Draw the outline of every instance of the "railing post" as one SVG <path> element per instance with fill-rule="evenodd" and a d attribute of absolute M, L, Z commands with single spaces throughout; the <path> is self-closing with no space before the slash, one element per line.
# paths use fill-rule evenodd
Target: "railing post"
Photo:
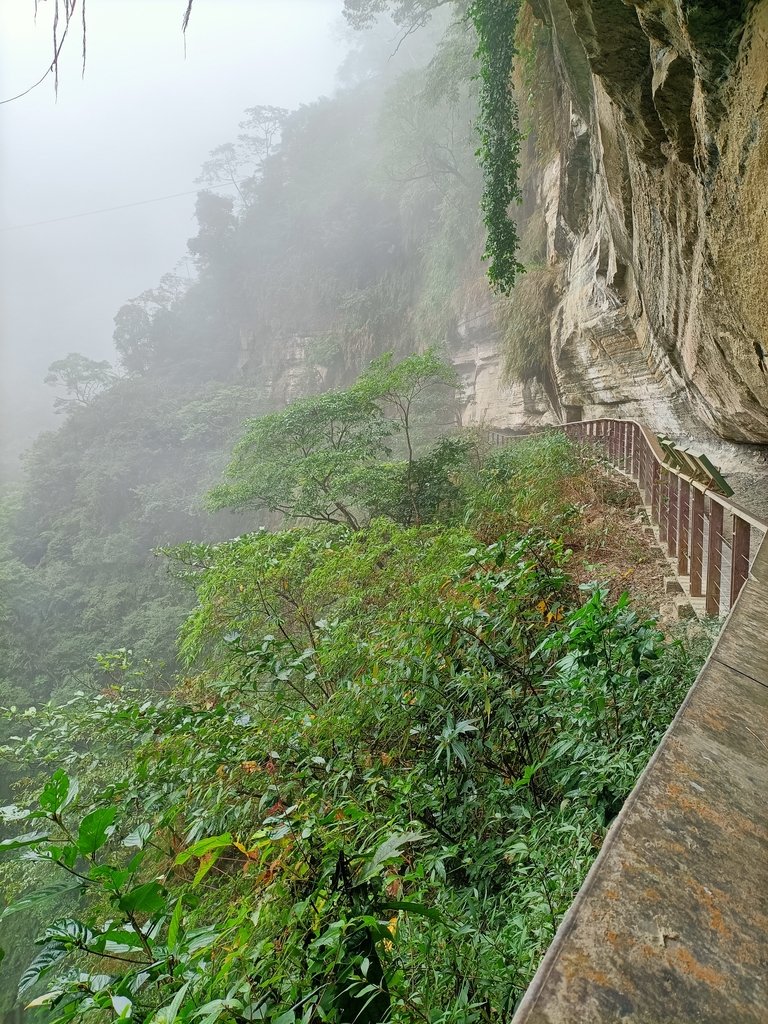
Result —
<path fill-rule="evenodd" d="M 632 424 L 631 430 L 632 434 L 632 475 L 639 485 L 641 477 L 641 431 L 637 424 Z"/>
<path fill-rule="evenodd" d="M 679 484 L 678 513 L 678 544 L 677 573 L 681 576 L 687 576 L 689 572 L 689 530 L 690 496 L 691 487 L 687 481 L 680 479 Z"/>
<path fill-rule="evenodd" d="M 659 535 L 661 542 L 666 542 L 668 535 L 669 501 L 669 481 L 670 473 L 662 466 L 659 493 L 659 510 L 658 515 Z"/>
<path fill-rule="evenodd" d="M 668 497 L 667 553 L 671 557 L 677 557 L 678 524 L 678 476 L 670 470 L 669 474 Z"/>
<path fill-rule="evenodd" d="M 731 559 L 730 607 L 734 604 L 747 578 L 749 571 L 750 536 L 751 530 L 749 524 L 734 514 L 733 519 L 733 529 Z"/>
<path fill-rule="evenodd" d="M 651 499 L 652 521 L 658 525 L 660 521 L 661 493 L 661 468 L 651 452 Z"/>
<path fill-rule="evenodd" d="M 707 550 L 706 599 L 706 614 L 716 616 L 720 614 L 720 590 L 723 532 L 723 507 L 710 497 L 709 502 L 709 524 Z"/>
<path fill-rule="evenodd" d="M 633 423 L 629 423 L 628 427 L 627 472 L 634 478 L 635 448 L 635 434 L 634 436 L 635 427 Z"/>
<path fill-rule="evenodd" d="M 691 536 L 690 581 L 690 592 L 692 597 L 702 597 L 702 592 L 704 525 L 704 494 L 694 486 L 691 513 L 690 531 Z"/>
<path fill-rule="evenodd" d="M 645 439 L 638 427 L 637 449 L 638 455 L 638 486 L 641 492 L 643 504 L 647 504 L 646 489 L 646 469 L 645 446 Z"/>

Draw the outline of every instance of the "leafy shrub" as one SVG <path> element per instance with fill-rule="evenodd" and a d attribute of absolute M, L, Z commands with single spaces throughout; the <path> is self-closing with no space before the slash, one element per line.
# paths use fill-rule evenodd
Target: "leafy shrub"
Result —
<path fill-rule="evenodd" d="M 251 534 L 220 545 L 188 545 L 176 551 L 177 569 L 197 589 L 198 605 L 181 634 L 190 675 L 165 697 L 150 692 L 124 650 L 101 658 L 107 681 L 102 693 L 23 713 L 5 750 L 24 771 L 17 804 L 4 808 L 5 849 L 24 852 L 26 870 L 3 873 L 6 917 L 42 915 L 38 956 L 21 977 L 21 997 L 50 1007 L 51 1022 L 79 1022 L 98 1010 L 107 1020 L 162 1021 L 411 1021 L 478 1022 L 509 1017 L 598 849 L 606 825 L 617 811 L 693 678 L 697 663 L 681 641 L 667 642 L 654 625 L 598 586 L 580 588 L 568 575 L 570 552 L 557 536 L 581 514 L 562 484 L 585 472 L 577 449 L 555 434 L 493 453 L 475 480 L 465 473 L 461 486 L 470 491 L 467 525 L 403 526 L 381 518 L 358 532 L 336 525 Z M 472 535 L 475 517 L 485 541 Z"/>

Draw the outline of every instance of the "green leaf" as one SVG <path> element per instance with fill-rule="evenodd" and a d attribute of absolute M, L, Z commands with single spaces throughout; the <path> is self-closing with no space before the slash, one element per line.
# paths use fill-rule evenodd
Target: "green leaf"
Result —
<path fill-rule="evenodd" d="M 18 994 L 19 998 L 35 984 L 40 977 L 66 956 L 67 950 L 63 944 L 58 942 L 52 942 L 46 944 L 22 975 L 18 984 Z"/>
<path fill-rule="evenodd" d="M 81 822 L 78 834 L 77 845 L 79 852 L 84 856 L 92 855 L 104 846 L 111 832 L 111 827 L 118 811 L 115 806 L 99 808 L 87 815 Z"/>
<path fill-rule="evenodd" d="M 185 950 L 190 955 L 199 951 L 210 947 L 218 941 L 220 934 L 219 930 L 214 927 L 207 927 L 188 932 L 185 939 Z"/>
<path fill-rule="evenodd" d="M 117 995 L 111 995 L 110 998 L 115 1011 L 118 1016 L 117 1019 L 127 1019 L 131 1016 L 133 1008 L 133 1003 L 128 997 Z"/>
<path fill-rule="evenodd" d="M 89 948 L 97 952 L 119 953 L 128 952 L 135 949 L 141 949 L 143 945 L 141 939 L 137 933 L 119 928 L 114 929 L 110 928 L 93 938 L 89 944 Z"/>
<path fill-rule="evenodd" d="M 182 899 L 180 896 L 177 901 L 170 921 L 167 939 L 167 944 L 169 951 L 174 952 L 177 944 L 179 930 L 183 909 Z"/>
<path fill-rule="evenodd" d="M 192 1017 L 204 1017 L 215 1010 L 221 1011 L 226 1009 L 229 1001 L 219 998 L 208 1002 L 195 1011 Z"/>
<path fill-rule="evenodd" d="M 60 768 L 54 773 L 46 784 L 39 798 L 39 805 L 41 809 L 51 814 L 56 815 L 74 800 L 79 788 L 77 780 L 70 780 L 69 776 Z"/>
<path fill-rule="evenodd" d="M 127 914 L 137 913 L 153 914 L 162 910 L 166 907 L 165 891 L 158 882 L 149 882 L 134 888 L 118 900 L 118 906 Z"/>
<path fill-rule="evenodd" d="M 140 865 L 143 855 L 139 853 L 124 867 L 119 869 L 109 864 L 104 864 L 91 868 L 89 875 L 90 880 L 103 880 L 105 887 L 113 893 L 118 894 L 120 889 L 124 888 L 131 879 Z"/>
<path fill-rule="evenodd" d="M 382 912 L 397 911 L 403 911 L 407 913 L 425 917 L 440 922 L 444 921 L 441 915 L 435 908 L 426 906 L 423 904 L 407 901 L 391 901 L 386 903 L 382 904 L 380 908 Z"/>
<path fill-rule="evenodd" d="M 35 890 L 21 897 L 6 907 L 0 914 L 0 921 L 14 914 L 54 897 L 59 897 L 65 893 L 75 891 L 82 888 L 81 883 L 77 882 L 66 881 Z"/>
<path fill-rule="evenodd" d="M 206 853 L 232 845 L 232 837 L 231 833 L 226 833 L 221 835 L 200 840 L 180 853 L 175 860 L 175 865 L 182 865 L 193 857 L 201 857 Z"/>
<path fill-rule="evenodd" d="M 223 851 L 223 847 L 214 851 L 210 851 L 201 858 L 199 866 L 192 883 L 193 887 L 197 886 L 209 872 L 213 867 Z"/>
<path fill-rule="evenodd" d="M 123 839 L 122 845 L 126 847 L 135 847 L 142 849 L 152 832 L 152 826 L 147 823 L 143 823 Z"/>
<path fill-rule="evenodd" d="M 179 990 L 171 1003 L 157 1010 L 149 1020 L 148 1024 L 174 1024 L 190 983 L 186 982 Z"/>
<path fill-rule="evenodd" d="M 423 839 L 425 833 L 410 831 L 392 836 L 377 848 L 372 859 L 366 866 L 363 873 L 363 879 L 369 878 L 380 870 L 386 862 L 400 857 L 402 847 L 410 843 Z"/>
<path fill-rule="evenodd" d="M 53 990 L 37 997 L 29 1003 L 25 1005 L 24 1009 L 30 1009 L 42 1006 L 52 1002 L 57 999 L 63 994 L 61 990 Z"/>
<path fill-rule="evenodd" d="M 111 975 L 105 974 L 96 974 L 88 976 L 88 986 L 91 991 L 95 993 L 101 993 L 115 980 Z"/>
<path fill-rule="evenodd" d="M 10 850 L 17 849 L 33 845 L 45 839 L 49 838 L 49 832 L 36 832 L 28 833 L 12 838 L 0 840 L 0 850 Z"/>
<path fill-rule="evenodd" d="M 205 1004 L 192 1016 L 204 1019 L 199 1024 L 213 1024 L 224 1011 L 231 1008 L 231 1000 L 217 999 Z"/>
<path fill-rule="evenodd" d="M 69 945 L 74 945 L 80 947 L 87 945 L 93 937 L 92 931 L 83 923 L 74 919 L 61 919 L 53 922 L 46 930 L 42 938 Z"/>

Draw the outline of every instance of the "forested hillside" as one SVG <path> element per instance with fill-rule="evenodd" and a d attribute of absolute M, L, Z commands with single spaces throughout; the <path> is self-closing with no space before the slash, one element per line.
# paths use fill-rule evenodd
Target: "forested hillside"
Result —
<path fill-rule="evenodd" d="M 547 131 L 544 106 L 528 97 L 521 126 L 509 84 L 516 52 L 518 86 L 551 68 L 536 46 L 545 29 L 530 5 L 504 1 L 347 0 L 351 23 L 372 26 L 348 56 L 336 95 L 291 111 L 256 104 L 244 112 L 240 135 L 215 149 L 202 169 L 191 277 L 168 276 L 115 312 L 115 367 L 65 353 L 50 371 L 63 421 L 28 452 L 23 484 L 3 496 L 1 561 L 2 849 L 16 856 L 0 866 L 1 1009 L 25 1003 L 47 1024 L 121 1020 L 144 1024 L 430 1021 L 457 1024 L 508 1020 L 615 816 L 695 676 L 706 645 L 658 628 L 638 567 L 654 557 L 642 542 L 628 555 L 633 499 L 590 453 L 553 434 L 490 451 L 483 431 L 462 428 L 463 391 L 451 359 L 467 319 L 493 309 L 504 341 L 508 374 L 554 388 L 548 330 L 529 318 L 554 300 L 558 272 L 546 264 L 546 230 L 517 162 L 523 145 L 535 159 Z M 528 207 L 517 226 L 508 211 L 521 198 Z"/>
<path fill-rule="evenodd" d="M 12 701 L 37 700 L 87 678 L 93 652 L 122 645 L 173 668 L 173 643 L 184 609 L 184 597 L 171 585 L 151 549 L 176 540 L 224 537 L 243 528 L 226 516 L 212 517 L 201 508 L 201 496 L 218 477 L 244 418 L 351 379 L 376 355 L 444 344 L 473 287 L 482 287 L 479 174 L 474 158 L 473 38 L 463 26 L 448 32 L 434 56 L 434 37 L 407 43 L 392 61 L 392 27 L 375 33 L 351 55 L 343 74 L 353 81 L 336 95 L 293 112 L 256 106 L 245 113 L 240 138 L 216 149 L 201 173 L 203 181 L 237 181 L 234 199 L 202 190 L 197 203 L 198 234 L 188 243 L 198 270 L 193 280 L 170 275 L 116 312 L 114 337 L 119 367 L 112 381 L 86 360 L 59 374 L 64 422 L 59 430 L 41 437 L 27 457 L 27 482 L 4 502 L 2 686 Z"/>

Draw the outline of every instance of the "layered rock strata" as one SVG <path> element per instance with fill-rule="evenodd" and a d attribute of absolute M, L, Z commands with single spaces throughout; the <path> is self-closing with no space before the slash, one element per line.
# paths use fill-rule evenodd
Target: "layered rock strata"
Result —
<path fill-rule="evenodd" d="M 556 124 L 555 145 L 548 155 L 530 146 L 527 173 L 546 224 L 547 260 L 562 267 L 559 294 L 551 318 L 552 370 L 563 407 L 582 411 L 584 416 L 636 416 L 669 433 L 712 432 L 729 440 L 768 442 L 768 32 L 768 1 L 695 3 L 685 0 L 530 0 L 535 13 L 548 29 L 542 35 L 554 68 L 550 101 Z"/>

